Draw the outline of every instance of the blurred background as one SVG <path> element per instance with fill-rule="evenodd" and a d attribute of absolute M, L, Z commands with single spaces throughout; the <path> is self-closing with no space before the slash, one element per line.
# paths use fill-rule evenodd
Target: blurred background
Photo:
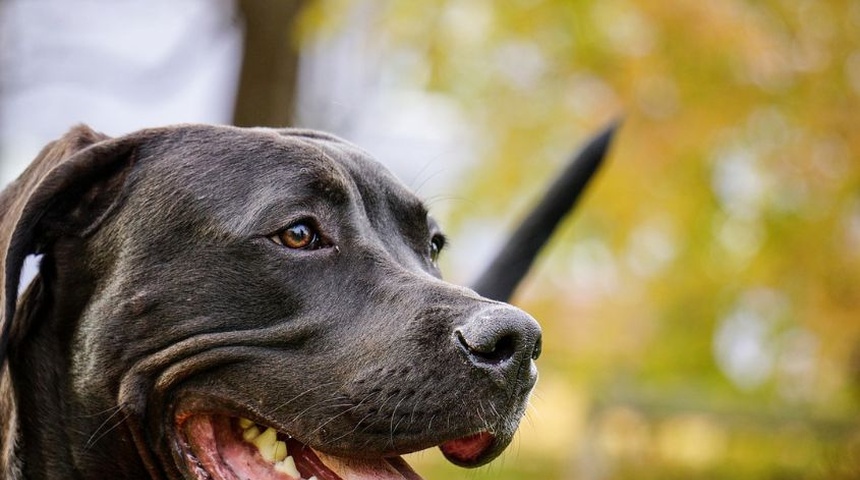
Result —
<path fill-rule="evenodd" d="M 860 3 L 855 0 L 509 0 L 432 0 L 412 3 L 389 0 L 149 0 L 0 0 L 0 174 L 3 184 L 16 176 L 43 145 L 80 121 L 113 136 L 143 127 L 182 122 L 311 127 L 332 131 L 366 148 L 425 198 L 453 240 L 442 262 L 449 280 L 469 285 L 577 146 L 612 119 L 624 117 L 607 162 L 574 213 L 549 244 L 513 300 L 540 320 L 546 333 L 540 380 L 520 433 L 503 458 L 480 470 L 458 470 L 432 450 L 408 459 L 425 478 L 508 479 L 754 479 L 860 478 L 860 34 Z"/>

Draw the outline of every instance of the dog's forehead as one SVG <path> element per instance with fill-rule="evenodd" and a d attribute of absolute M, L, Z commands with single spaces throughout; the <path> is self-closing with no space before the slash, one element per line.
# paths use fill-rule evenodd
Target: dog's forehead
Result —
<path fill-rule="evenodd" d="M 420 216 L 427 213 L 422 201 L 384 166 L 367 152 L 354 144 L 333 136 L 312 131 L 299 130 L 285 132 L 288 139 L 295 139 L 322 151 L 326 157 L 338 165 L 347 175 L 355 186 L 365 202 L 375 203 L 380 202 L 386 203 L 388 207 L 394 207 L 405 210 L 412 210 Z M 391 205 L 392 201 L 401 205 Z"/>
<path fill-rule="evenodd" d="M 387 168 L 358 146 L 334 136 L 319 132 L 303 130 L 281 131 L 289 139 L 294 139 L 305 145 L 323 152 L 325 157 L 336 164 L 338 169 L 344 172 L 355 196 L 371 222 L 379 226 L 390 220 L 411 232 L 419 232 L 427 229 L 428 211 L 423 201 L 390 172 Z"/>
<path fill-rule="evenodd" d="M 426 222 L 427 211 L 423 202 L 368 153 L 353 144 L 328 134 L 311 130 L 221 127 L 213 126 L 186 126 L 154 132 L 161 137 L 143 147 L 144 156 L 157 159 L 147 173 L 148 183 L 180 192 L 186 197 L 204 199 L 209 207 L 233 209 L 237 203 L 253 208 L 263 208 L 268 204 L 283 202 L 304 203 L 313 197 L 332 204 L 357 203 L 373 218 L 392 216 L 399 222 Z"/>

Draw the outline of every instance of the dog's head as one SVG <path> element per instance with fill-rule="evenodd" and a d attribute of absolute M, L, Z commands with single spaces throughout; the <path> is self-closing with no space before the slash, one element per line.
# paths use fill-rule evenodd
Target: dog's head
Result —
<path fill-rule="evenodd" d="M 4 262 L 2 339 L 16 405 L 4 414 L 18 425 L 5 441 L 7 472 L 17 464 L 27 475 L 57 475 L 65 470 L 90 478 L 156 477 L 214 479 L 255 478 L 415 478 L 399 454 L 437 446 L 457 465 L 476 466 L 494 459 L 510 442 L 537 376 L 534 361 L 541 347 L 538 323 L 520 310 L 442 281 L 435 261 L 446 240 L 422 203 L 366 153 L 335 137 L 311 131 L 181 126 L 143 131 L 112 140 L 82 127 L 46 148 L 31 168 L 1 196 Z M 16 303 L 22 261 L 30 254 L 42 254 L 40 274 Z"/>

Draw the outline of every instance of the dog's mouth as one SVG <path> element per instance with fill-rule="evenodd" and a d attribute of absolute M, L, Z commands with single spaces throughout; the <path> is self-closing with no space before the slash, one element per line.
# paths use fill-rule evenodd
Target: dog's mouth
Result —
<path fill-rule="evenodd" d="M 181 453 L 189 470 L 200 480 L 301 480 L 422 479 L 399 455 L 376 458 L 367 458 L 358 455 L 354 458 L 326 454 L 307 445 L 287 434 L 244 418 L 219 415 L 197 414 L 185 418 L 179 425 Z M 486 431 L 446 442 L 439 445 L 445 456 L 454 463 L 465 466 L 478 463 L 493 447 L 496 442 L 495 437 Z"/>

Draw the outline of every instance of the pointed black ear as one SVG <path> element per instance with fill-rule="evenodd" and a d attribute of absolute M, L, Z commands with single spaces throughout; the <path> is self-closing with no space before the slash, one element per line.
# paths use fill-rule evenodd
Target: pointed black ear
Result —
<path fill-rule="evenodd" d="M 21 338 L 29 326 L 16 324 L 15 317 L 20 276 L 24 260 L 28 255 L 43 252 L 56 238 L 66 235 L 86 236 L 96 228 L 115 206 L 127 174 L 133 162 L 134 137 L 111 139 L 84 126 L 77 126 L 60 139 L 46 146 L 24 173 L 0 194 L 0 264 L 3 268 L 2 285 L 0 292 L 3 308 L 0 318 L 0 364 L 5 361 L 12 339 Z"/>
<path fill-rule="evenodd" d="M 571 211 L 603 161 L 620 122 L 616 120 L 595 136 L 574 156 L 569 164 L 548 188 L 544 197 L 524 219 L 486 269 L 472 285 L 472 289 L 481 295 L 491 299 L 507 302 L 520 282 L 524 278 L 541 249 L 547 242 L 558 225 Z"/>

